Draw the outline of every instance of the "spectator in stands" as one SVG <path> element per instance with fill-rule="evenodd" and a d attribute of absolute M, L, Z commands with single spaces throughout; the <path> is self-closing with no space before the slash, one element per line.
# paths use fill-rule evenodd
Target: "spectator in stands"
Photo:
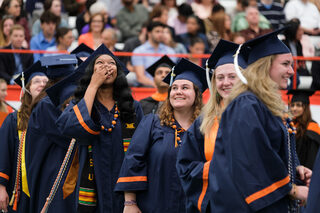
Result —
<path fill-rule="evenodd" d="M 185 2 L 178 7 L 178 16 L 174 19 L 170 20 L 170 22 L 168 22 L 168 25 L 174 28 L 176 35 L 179 35 L 187 32 L 187 28 L 186 23 L 188 17 L 194 14 L 191 6 Z"/>
<path fill-rule="evenodd" d="M 101 34 L 104 29 L 105 24 L 104 20 L 104 16 L 100 13 L 96 13 L 98 14 L 93 14 L 90 19 L 89 26 L 90 26 L 89 31 L 90 32 L 80 35 L 80 37 L 78 39 L 78 44 L 84 43 L 85 44 L 89 47 L 95 50 L 96 48 L 100 46 L 102 42 L 101 35 Z"/>
<path fill-rule="evenodd" d="M 49 11 L 45 11 L 41 16 L 40 18 L 41 26 L 42 31 L 38 34 L 32 37 L 31 41 L 30 42 L 30 49 L 35 50 L 45 50 L 49 47 L 54 46 L 56 45 L 56 41 L 54 36 L 56 31 L 56 27 L 59 22 L 60 18 Z M 34 62 L 35 62 L 40 59 L 40 57 L 44 55 L 41 53 L 35 53 L 34 56 Z"/>
<path fill-rule="evenodd" d="M 165 6 L 169 9 L 168 16 L 168 24 L 172 22 L 178 15 L 177 3 L 176 0 L 161 0 L 160 3 L 161 5 Z"/>
<path fill-rule="evenodd" d="M 195 1 L 191 3 L 192 8 L 194 12 L 199 18 L 204 19 L 208 18 L 211 14 L 212 9 L 216 3 L 216 0 L 195 0 Z"/>
<path fill-rule="evenodd" d="M 208 18 L 204 19 L 204 24 L 206 32 L 206 34 L 210 32 L 212 29 L 213 31 L 215 20 L 214 22 L 215 18 L 215 15 L 218 13 L 225 13 L 225 9 L 221 4 L 217 3 L 217 5 L 216 3 L 212 9 L 211 14 Z"/>
<path fill-rule="evenodd" d="M 245 39 L 247 41 L 257 37 L 263 35 L 272 31 L 271 29 L 263 29 L 259 27 L 259 11 L 257 7 L 253 6 L 250 6 L 246 8 L 246 19 L 249 25 L 249 27 L 248 28 L 241 31 L 240 32 Z"/>
<path fill-rule="evenodd" d="M 0 47 L 8 46 L 10 43 L 10 38 L 9 33 L 10 35 L 10 30 L 14 24 L 15 21 L 13 16 L 7 15 L 2 18 L 0 25 Z"/>
<path fill-rule="evenodd" d="M 191 56 L 187 59 L 195 64 L 196 64 L 203 67 L 202 65 L 204 65 L 204 59 L 198 58 L 200 57 L 192 56 L 193 54 L 197 55 L 204 54 L 205 52 L 205 45 L 203 41 L 200 37 L 195 37 L 191 39 L 191 42 L 189 48 Z"/>
<path fill-rule="evenodd" d="M 28 42 L 30 41 L 30 32 L 27 18 L 23 15 L 22 14 L 22 10 L 21 6 L 22 4 L 20 0 L 3 0 L 0 10 L 1 17 L 3 17 L 5 15 L 12 15 L 15 19 L 15 23 L 23 26 L 25 30 L 25 37 Z"/>
<path fill-rule="evenodd" d="M 63 0 L 63 4 L 64 8 L 70 17 L 71 16 L 77 16 L 83 12 L 85 11 L 85 5 L 87 1 L 88 0 Z"/>
<path fill-rule="evenodd" d="M 64 55 L 65 53 L 66 55 L 69 51 L 70 53 L 70 47 L 73 41 L 74 41 L 74 37 L 71 29 L 66 27 L 61 27 L 56 30 L 55 38 L 56 42 L 56 45 L 51 47 L 47 48 L 47 51 L 65 51 Z M 64 53 L 48 53 L 43 55 L 47 56 L 52 55 L 57 55 L 62 54 Z"/>
<path fill-rule="evenodd" d="M 237 44 L 241 44 L 245 43 L 245 38 L 239 33 L 234 33 L 233 36 L 233 40 L 232 41 Z"/>
<path fill-rule="evenodd" d="M 117 22 L 117 28 L 120 30 L 121 34 L 122 41 L 126 41 L 127 39 L 138 35 L 143 24 L 144 23 L 148 20 L 149 14 L 148 16 L 148 11 L 143 5 L 139 4 L 135 4 L 135 0 L 122 0 L 124 7 L 120 10 L 116 16 Z"/>
<path fill-rule="evenodd" d="M 147 23 L 143 24 L 138 36 L 135 36 L 127 40 L 124 44 L 123 52 L 131 52 L 137 47 L 144 43 L 147 39 Z M 131 63 L 131 57 L 129 56 L 125 56 L 127 57 L 120 57 L 120 59 L 126 66 L 130 72 L 133 72 L 133 67 Z"/>
<path fill-rule="evenodd" d="M 283 26 L 286 22 L 284 13 L 283 9 L 284 10 L 281 4 L 276 2 L 273 0 L 261 0 L 258 4 L 258 8 L 261 14 L 267 18 L 271 24 L 273 29 L 275 30 Z"/>
<path fill-rule="evenodd" d="M 238 32 L 242 30 L 246 29 L 250 26 L 249 25 L 246 19 L 246 9 L 249 5 L 249 0 L 237 0 L 237 10 L 232 20 L 231 28 L 232 32 Z M 262 29 L 269 29 L 270 27 L 270 23 L 263 15 L 259 14 L 259 27 Z M 254 0 L 252 4 L 252 1 L 251 3 L 254 7 L 256 4 L 256 0 Z"/>
<path fill-rule="evenodd" d="M 4 78 L 8 84 L 12 84 L 14 83 L 13 79 L 33 64 L 33 54 L 8 53 L 0 53 L 0 78 Z M 26 49 L 22 47 L 22 45 L 25 39 L 24 28 L 20 25 L 15 25 L 11 28 L 10 33 L 10 45 L 5 47 L 5 49 L 12 49 L 17 50 Z"/>
<path fill-rule="evenodd" d="M 6 104 L 5 103 L 5 99 L 7 95 L 7 84 L 5 80 L 1 78 L 0 79 L 0 128 L 7 115 L 11 112 L 12 112 L 11 108 Z"/>
<path fill-rule="evenodd" d="M 286 5 L 284 9 L 285 14 L 286 18 L 288 21 L 294 18 L 298 18 L 305 33 L 312 35 L 320 35 L 320 13 L 318 9 L 313 3 L 309 2 L 309 0 L 290 0 Z"/>
<path fill-rule="evenodd" d="M 111 24 L 109 15 L 108 10 L 105 4 L 104 3 L 99 1 L 100 2 L 95 2 L 95 3 L 91 5 L 89 11 L 91 15 L 98 13 L 101 13 L 103 15 L 105 24 L 104 28 L 111 28 L 112 26 Z M 83 34 L 89 32 L 89 24 L 86 24 L 81 30 L 81 34 Z"/>
<path fill-rule="evenodd" d="M 76 21 L 76 28 L 79 36 L 80 34 L 81 36 L 81 31 L 84 26 L 89 23 L 90 17 L 90 12 L 89 10 L 92 4 L 93 4 L 98 0 L 87 0 L 85 4 L 85 10 L 77 16 Z"/>
<path fill-rule="evenodd" d="M 183 44 L 175 41 L 175 34 L 174 29 L 167 25 L 164 27 L 163 34 L 163 43 L 168 46 L 174 49 L 175 53 L 178 54 L 186 54 L 187 52 L 187 50 Z"/>
<path fill-rule="evenodd" d="M 283 40 L 283 41 L 289 49 L 290 49 L 293 56 L 304 56 L 303 53 L 303 48 L 301 42 L 302 37 L 304 32 L 303 33 L 303 29 L 301 26 L 299 19 L 295 18 L 291 20 L 286 24 L 287 28 L 284 31 L 285 40 Z M 309 72 L 306 67 L 305 61 L 298 61 L 297 66 L 297 71 L 300 77 L 301 76 L 310 76 Z"/>
<path fill-rule="evenodd" d="M 145 70 L 154 77 L 153 78 L 157 91 L 149 97 L 148 97 L 144 99 L 140 100 L 140 102 L 144 115 L 151 113 L 155 114 L 156 113 L 163 102 L 167 98 L 168 90 L 169 85 L 167 83 L 163 82 L 163 80 L 170 72 L 172 68 L 175 64 L 169 57 L 165 55 Z"/>
<path fill-rule="evenodd" d="M 117 52 L 122 51 L 115 47 L 115 45 L 117 42 L 117 35 L 115 30 L 111 28 L 107 28 L 109 29 L 104 29 L 101 35 L 102 41 L 102 42 L 109 50 L 113 52 Z"/>
<path fill-rule="evenodd" d="M 162 23 L 166 25 L 168 24 L 168 18 L 169 8 L 160 4 L 156 5 L 155 5 L 149 15 L 150 20 L 153 21 L 157 21 Z"/>
<path fill-rule="evenodd" d="M 147 27 L 148 40 L 143 44 L 134 49 L 133 53 L 148 53 L 152 54 L 156 53 L 161 54 L 175 54 L 174 50 L 170 47 L 167 46 L 162 43 L 163 39 L 163 33 L 164 25 L 159 22 L 150 22 Z M 132 64 L 134 67 L 135 76 L 138 83 L 142 86 L 150 86 L 155 87 L 152 77 L 149 73 L 145 72 L 145 68 L 148 67 L 161 57 L 159 56 L 132 56 Z M 131 73 L 128 75 L 132 75 Z"/>
<path fill-rule="evenodd" d="M 61 0 L 45 0 L 44 5 L 44 11 L 49 11 L 56 15 L 56 16 L 61 17 Z M 32 28 L 32 36 L 34 36 L 40 33 L 41 29 L 41 24 L 39 19 L 38 19 L 33 23 Z M 62 18 L 60 18 L 60 21 L 58 25 L 56 26 L 61 27 L 68 27 L 68 23 L 66 19 Z"/>
<path fill-rule="evenodd" d="M 209 44 L 211 53 L 213 51 L 220 40 L 221 39 L 231 41 L 233 35 L 231 31 L 231 23 L 230 16 L 227 14 L 222 10 L 220 11 L 212 14 L 208 20 L 207 18 L 206 25 L 207 29 L 206 30 L 206 34 Z"/>
<path fill-rule="evenodd" d="M 198 17 L 194 15 L 192 15 L 187 18 L 187 33 L 182 34 L 178 36 L 177 40 L 183 44 L 188 51 L 189 52 L 190 52 L 189 47 L 191 43 L 191 39 L 198 37 L 202 39 L 205 45 L 205 49 L 207 53 L 209 50 L 209 45 L 205 33 L 203 21 Z"/>

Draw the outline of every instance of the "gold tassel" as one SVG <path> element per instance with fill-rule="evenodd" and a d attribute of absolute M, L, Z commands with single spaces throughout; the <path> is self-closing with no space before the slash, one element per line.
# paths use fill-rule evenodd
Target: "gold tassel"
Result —
<path fill-rule="evenodd" d="M 175 129 L 175 148 L 178 147 L 177 138 L 177 129 Z"/>
<path fill-rule="evenodd" d="M 9 203 L 9 206 L 12 206 L 14 202 L 15 195 L 15 191 L 13 191 L 13 193 Z"/>

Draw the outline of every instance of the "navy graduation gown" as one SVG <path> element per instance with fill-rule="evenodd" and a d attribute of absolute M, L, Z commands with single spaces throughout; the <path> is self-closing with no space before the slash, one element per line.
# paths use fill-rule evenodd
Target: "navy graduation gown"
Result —
<path fill-rule="evenodd" d="M 193 213 L 194 212 L 207 212 L 207 207 L 210 201 L 210 197 L 208 189 L 208 180 L 209 166 L 212 160 L 207 160 L 205 155 L 204 136 L 200 131 L 200 127 L 202 122 L 202 117 L 198 117 L 191 126 L 188 130 L 183 138 L 183 142 L 177 158 L 177 170 L 184 190 L 186 194 L 186 206 L 187 212 Z"/>
<path fill-rule="evenodd" d="M 7 116 L 3 124 L 0 129 L 0 171 L 0 184 L 5 186 L 10 200 L 11 199 L 14 188 L 16 177 L 17 160 L 19 144 L 19 139 L 17 127 L 17 112 L 13 112 Z M 29 203 L 29 198 L 22 190 L 21 181 L 20 183 L 20 196 L 18 204 L 17 211 L 13 211 L 12 206 L 8 206 L 8 212 L 27 212 L 28 207 Z"/>
<path fill-rule="evenodd" d="M 175 148 L 175 132 L 171 127 L 165 126 L 161 126 L 158 115 L 154 114 L 148 114 L 141 122 L 133 137 L 122 165 L 118 181 L 116 186 L 115 191 L 135 191 L 136 193 L 138 206 L 142 212 L 165 213 L 174 213 L 185 212 L 185 196 L 180 183 L 175 166 L 176 158 L 180 147 Z"/>
<path fill-rule="evenodd" d="M 108 127 L 111 123 L 114 113 L 114 108 L 110 111 L 97 101 L 96 100 L 93 108 L 98 114 L 98 121 L 94 121 L 89 115 L 84 98 L 79 103 L 75 105 L 72 100 L 59 118 L 57 124 L 61 132 L 65 135 L 79 139 L 79 177 L 81 177 L 83 167 L 87 158 L 88 149 L 88 145 L 92 145 L 92 150 L 94 166 L 94 171 L 96 186 L 97 205 L 96 212 L 99 213 L 108 213 L 106 212 L 118 213 L 123 212 L 123 207 L 124 199 L 122 194 L 115 193 L 113 190 L 117 180 L 124 156 L 124 150 L 122 136 L 122 131 L 120 119 L 118 119 L 115 127 L 111 133 L 101 129 L 101 125 Z M 137 123 L 142 119 L 143 113 L 140 104 L 135 101 L 134 105 Z M 78 203 L 79 191 L 79 187 L 77 187 L 77 201 Z M 78 186 L 80 182 L 80 178 L 78 178 Z"/>
<path fill-rule="evenodd" d="M 214 205 L 210 207 L 212 212 L 216 213 L 223 212 L 267 212 L 278 213 L 288 212 L 288 208 L 290 201 L 288 194 L 291 189 L 290 179 L 288 169 L 288 134 L 286 129 L 282 122 L 281 118 L 273 116 L 267 107 L 253 94 L 249 92 L 245 92 L 233 100 L 228 106 L 222 116 L 215 146 L 215 149 L 209 172 L 209 188 L 213 201 Z M 294 173 L 296 167 L 297 159 L 295 151 L 294 135 L 290 135 L 291 151 L 292 165 Z"/>
<path fill-rule="evenodd" d="M 59 131 L 55 123 L 61 112 L 61 110 L 53 104 L 48 96 L 39 102 L 31 114 L 29 120 L 26 138 L 26 156 L 27 174 L 29 186 L 30 198 L 30 212 L 40 212 L 43 207 L 52 187 L 64 158 L 71 140 L 71 137 L 67 137 L 59 133 Z M 74 192 L 63 200 L 63 193 L 62 189 L 66 175 L 65 173 L 57 192 L 49 208 L 49 212 L 66 212 L 71 213 L 76 212 L 75 193 Z M 70 159 L 68 167 L 70 167 Z"/>

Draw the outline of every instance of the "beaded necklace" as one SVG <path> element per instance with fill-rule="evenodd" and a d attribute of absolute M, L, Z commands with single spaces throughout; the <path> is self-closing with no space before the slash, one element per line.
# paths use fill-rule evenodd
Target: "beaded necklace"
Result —
<path fill-rule="evenodd" d="M 289 133 L 292 134 L 296 134 L 296 129 L 294 123 L 290 117 L 289 118 L 288 114 L 285 113 L 282 119 L 283 121 L 283 123 L 288 130 Z"/>
<path fill-rule="evenodd" d="M 115 105 L 115 111 L 113 119 L 110 126 L 108 127 L 107 128 L 102 125 L 101 128 L 101 130 L 104 130 L 108 132 L 112 132 L 112 131 L 116 125 L 118 117 L 119 117 L 119 112 L 118 107 L 116 102 Z"/>
<path fill-rule="evenodd" d="M 175 147 L 181 146 L 182 141 L 181 140 L 180 133 L 185 132 L 185 129 L 181 128 L 183 127 L 177 128 L 177 125 L 174 123 L 176 123 L 174 118 L 172 118 L 170 123 L 170 127 L 175 130 Z"/>

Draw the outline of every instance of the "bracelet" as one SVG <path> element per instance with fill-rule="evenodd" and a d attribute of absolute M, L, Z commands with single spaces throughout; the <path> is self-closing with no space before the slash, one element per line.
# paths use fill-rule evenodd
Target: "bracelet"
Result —
<path fill-rule="evenodd" d="M 126 201 L 124 202 L 124 206 L 128 206 L 137 205 L 137 202 L 134 200 L 129 200 L 131 201 Z"/>

